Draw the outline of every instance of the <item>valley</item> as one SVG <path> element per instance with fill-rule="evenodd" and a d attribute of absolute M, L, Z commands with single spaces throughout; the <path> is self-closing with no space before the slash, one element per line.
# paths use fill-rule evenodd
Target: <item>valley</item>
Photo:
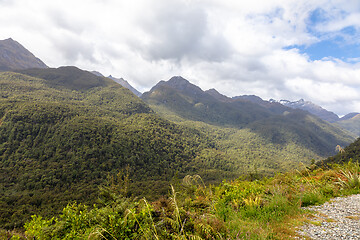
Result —
<path fill-rule="evenodd" d="M 122 78 L 105 77 L 98 72 L 89 72 L 73 66 L 50 68 L 14 40 L 5 40 L 6 50 L 15 49 L 21 53 L 13 53 L 13 62 L 1 60 L 0 83 L 0 228 L 0 237 L 14 229 L 33 237 L 81 239 L 92 234 L 115 236 L 119 239 L 143 236 L 168 239 L 171 235 L 188 239 L 195 236 L 207 239 L 226 237 L 234 237 L 239 229 L 250 231 L 237 226 L 233 230 L 231 224 L 237 221 L 261 228 L 267 237 L 271 236 L 277 222 L 272 222 L 272 211 L 279 215 L 276 221 L 282 221 L 293 214 L 297 218 L 301 212 L 297 206 L 319 203 L 341 194 L 351 194 L 359 189 L 341 188 L 336 185 L 341 170 L 358 171 L 356 163 L 359 159 L 359 140 L 356 140 L 358 114 L 354 113 L 332 123 L 323 119 L 309 110 L 290 107 L 275 101 L 266 101 L 254 95 L 239 96 L 230 98 L 213 89 L 205 91 L 182 77 L 176 76 L 166 81 L 161 81 L 149 91 L 141 94 Z M 301 185 L 301 182 L 324 177 L 325 182 Z M 335 163 L 340 165 L 331 170 L 325 168 Z M 118 227 L 111 226 L 110 215 Z M 183 192 L 176 203 L 177 191 Z M 124 221 L 132 212 L 131 222 Z M 336 153 L 336 146 L 346 150 Z M 264 219 L 255 212 L 263 211 Z M 208 218 L 200 218 L 201 213 L 207 214 Z M 85 221 L 72 222 L 79 217 Z M 281 210 L 275 210 L 275 206 L 283 206 Z M 101 224 L 104 230 L 95 230 Z M 265 222 L 271 222 L 271 226 L 265 226 Z M 313 196 L 312 188 L 317 189 Z M 87 219 L 91 214 L 92 220 Z"/>

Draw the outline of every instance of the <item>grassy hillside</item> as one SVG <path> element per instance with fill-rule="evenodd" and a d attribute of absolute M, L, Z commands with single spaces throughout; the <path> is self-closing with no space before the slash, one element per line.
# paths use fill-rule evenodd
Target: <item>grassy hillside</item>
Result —
<path fill-rule="evenodd" d="M 203 154 L 207 150 L 217 152 L 214 142 L 199 131 L 174 124 L 157 116 L 143 101 L 118 84 L 105 78 L 92 78 L 94 75 L 72 67 L 66 67 L 58 69 L 29 70 L 30 75 L 43 77 L 43 79 L 17 73 L 5 72 L 0 74 L 0 227 L 8 228 L 19 227 L 34 213 L 48 215 L 61 210 L 67 202 L 75 200 L 90 204 L 94 203 L 97 198 L 98 186 L 111 176 L 128 169 L 130 180 L 128 195 L 155 197 L 168 192 L 168 183 L 175 175 L 179 177 L 196 172 L 204 173 L 205 163 L 209 165 L 203 175 L 211 179 L 228 177 L 235 175 L 220 164 L 216 165 L 211 163 L 214 159 Z"/>

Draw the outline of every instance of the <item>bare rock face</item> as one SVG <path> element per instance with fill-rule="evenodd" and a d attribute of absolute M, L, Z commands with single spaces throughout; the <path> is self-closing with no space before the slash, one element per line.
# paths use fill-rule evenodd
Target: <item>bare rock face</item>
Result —
<path fill-rule="evenodd" d="M 12 39 L 11 38 L 4 40 L 0 40 L 0 70 L 20 70 L 32 68 L 48 68 L 41 60 L 37 58 L 29 51 L 20 44 Z"/>

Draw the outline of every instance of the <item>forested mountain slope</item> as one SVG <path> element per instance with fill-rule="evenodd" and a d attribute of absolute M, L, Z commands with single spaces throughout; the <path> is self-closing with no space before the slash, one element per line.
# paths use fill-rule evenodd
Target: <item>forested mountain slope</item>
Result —
<path fill-rule="evenodd" d="M 160 117 L 146 104 L 127 89 L 107 78 L 100 77 L 74 67 L 63 67 L 56 69 L 31 69 L 14 72 L 0 72 L 0 226 L 7 228 L 20 227 L 34 212 L 45 216 L 61 210 L 66 202 L 75 200 L 90 204 L 97 200 L 97 188 L 110 176 L 129 171 L 130 183 L 128 187 L 128 195 L 155 197 L 168 192 L 169 180 L 183 177 L 187 174 L 200 174 L 205 181 L 220 181 L 225 178 L 233 178 L 243 174 L 258 172 L 264 174 L 268 174 L 300 166 L 300 162 L 309 162 L 311 158 L 319 159 L 332 149 L 332 144 L 345 144 L 351 141 L 351 137 L 319 120 L 298 111 L 284 111 L 280 114 L 276 114 L 268 107 L 242 100 L 220 101 L 199 88 L 180 78 L 175 79 L 169 86 L 163 81 L 160 92 L 158 87 L 145 98 L 161 115 L 181 123 L 181 126 Z"/>
<path fill-rule="evenodd" d="M 322 161 L 318 162 L 317 166 L 322 166 L 328 164 L 332 164 L 336 163 L 338 164 L 345 163 L 349 161 L 358 162 L 360 162 L 360 138 L 359 138 L 354 142 L 352 143 L 348 146 L 343 149 L 339 148 L 339 153 L 334 156 L 332 156 Z"/>
<path fill-rule="evenodd" d="M 224 133 L 225 138 L 235 132 L 240 136 L 244 134 L 259 142 L 263 151 L 269 153 L 275 151 L 287 149 L 289 153 L 282 161 L 287 162 L 292 158 L 295 163 L 300 159 L 313 158 L 318 159 L 334 154 L 336 145 L 340 145 L 345 146 L 354 140 L 354 137 L 348 133 L 304 111 L 289 108 L 277 103 L 265 102 L 258 98 L 252 97 L 243 98 L 239 97 L 233 99 L 227 98 L 213 90 L 205 92 L 185 79 L 178 77 L 174 77 L 167 82 L 163 81 L 160 82 L 148 92 L 142 95 L 142 99 L 148 103 L 152 108 L 162 116 L 172 120 L 196 126 L 204 123 L 217 128 L 232 129 L 229 134 Z M 239 149 L 250 153 L 259 151 L 248 146 L 244 147 L 244 142 L 229 143 L 232 149 L 236 149 L 238 153 Z M 258 161 L 261 155 L 247 160 L 249 161 Z M 293 152 L 288 150 L 293 148 Z M 219 140 L 221 143 L 224 138 Z M 265 146 L 270 147 L 267 150 Z"/>
<path fill-rule="evenodd" d="M 324 120 L 334 124 L 334 125 L 339 127 L 348 131 L 356 136 L 360 136 L 360 114 L 355 112 L 346 115 L 340 118 L 336 114 L 321 107 L 311 102 L 300 99 L 300 100 L 293 102 L 286 100 L 281 100 L 277 103 L 280 103 L 291 108 L 304 110 Z M 276 103 L 277 101 L 273 99 L 269 101 L 272 103 Z"/>
<path fill-rule="evenodd" d="M 357 135 L 358 136 L 360 136 L 360 113 L 354 113 L 353 116 L 352 116 L 349 114 L 351 117 L 347 118 L 341 118 L 340 121 L 336 122 L 336 124 L 345 129 Z"/>
<path fill-rule="evenodd" d="M 142 95 L 142 99 L 151 105 L 162 105 L 181 117 L 191 120 L 204 122 L 209 124 L 221 126 L 228 126 L 243 127 L 247 124 L 254 121 L 266 118 L 271 116 L 271 112 L 268 110 L 256 104 L 249 102 L 234 101 L 226 102 L 217 99 L 210 94 L 203 91 L 198 87 L 192 84 L 182 77 L 174 77 L 166 82 L 162 81 L 159 83 L 148 92 Z"/>
<path fill-rule="evenodd" d="M 0 73 L 0 226 L 7 228 L 19 227 L 34 213 L 45 215 L 61 210 L 67 202 L 75 200 L 92 204 L 97 198 L 98 186 L 106 180 L 108 175 L 114 176 L 129 169 L 130 184 L 128 194 L 143 196 L 158 196 L 167 192 L 170 180 L 176 175 L 180 177 L 190 173 L 200 173 L 206 178 L 213 179 L 218 175 L 220 180 L 233 174 L 225 160 L 213 165 L 214 160 L 204 153 L 210 151 L 214 153 L 218 151 L 212 141 L 199 131 L 174 124 L 157 116 L 146 104 L 127 89 L 107 78 L 102 78 L 73 67 L 63 67 L 58 69 L 33 69 L 20 73 L 6 72 Z"/>

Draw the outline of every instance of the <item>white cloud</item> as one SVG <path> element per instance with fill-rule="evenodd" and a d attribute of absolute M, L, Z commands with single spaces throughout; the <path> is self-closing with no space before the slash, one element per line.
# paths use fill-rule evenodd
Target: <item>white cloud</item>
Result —
<path fill-rule="evenodd" d="M 106 75 L 111 74 L 116 77 L 123 77 L 141 91 L 147 90 L 159 81 L 168 79 L 174 75 L 182 75 L 204 89 L 215 87 L 221 92 L 231 96 L 246 94 L 255 94 L 265 98 L 287 99 L 302 98 L 319 103 L 340 114 L 344 114 L 348 111 L 360 111 L 360 67 L 357 58 L 353 59 L 351 64 L 338 59 L 331 58 L 313 61 L 306 55 L 295 49 L 285 50 L 290 45 L 310 45 L 340 33 L 344 27 L 352 27 L 359 30 L 360 2 L 355 0 L 327 0 L 309 1 L 287 0 L 257 0 L 247 1 L 229 0 L 225 1 L 215 0 L 146 0 L 128 1 L 106 0 L 57 0 L 51 1 L 1 0 L 0 5 L 0 38 L 4 39 L 10 37 L 18 41 L 53 68 L 63 65 L 75 65 L 86 70 L 97 70 Z M 320 8 L 324 21 L 312 24 L 309 19 L 310 15 Z M 318 31 L 319 35 L 313 35 L 313 31 Z"/>

